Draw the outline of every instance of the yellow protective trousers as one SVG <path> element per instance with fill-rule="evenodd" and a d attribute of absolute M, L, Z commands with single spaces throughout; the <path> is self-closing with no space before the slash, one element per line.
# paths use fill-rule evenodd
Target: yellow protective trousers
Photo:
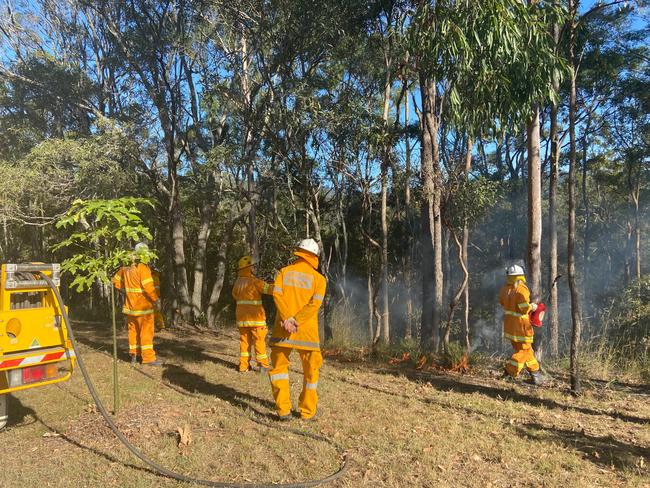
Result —
<path fill-rule="evenodd" d="M 269 363 L 268 356 L 266 352 L 266 347 L 265 340 L 267 333 L 267 327 L 240 327 L 240 358 L 239 371 L 244 372 L 250 368 L 251 346 L 254 346 L 256 361 L 259 367 L 269 368 Z"/>
<path fill-rule="evenodd" d="M 317 350 L 298 350 L 302 364 L 303 372 L 303 388 L 299 400 L 299 409 L 301 418 L 308 419 L 316 415 L 318 399 L 317 389 L 319 376 L 319 370 L 323 363 L 321 352 Z M 271 357 L 272 367 L 269 373 L 274 398 L 278 415 L 283 416 L 290 414 L 292 408 L 290 395 L 289 376 L 289 357 L 293 349 L 282 347 L 272 347 Z"/>
<path fill-rule="evenodd" d="M 149 363 L 156 360 L 156 355 L 153 347 L 154 329 L 154 313 L 139 316 L 127 315 L 129 350 L 130 355 L 135 356 L 141 354 L 143 364 Z"/>
<path fill-rule="evenodd" d="M 506 371 L 513 377 L 517 377 L 518 375 L 524 367 L 531 373 L 539 370 L 540 366 L 536 359 L 532 348 L 532 344 L 520 342 L 511 341 L 514 352 L 510 360 L 506 362 Z"/>

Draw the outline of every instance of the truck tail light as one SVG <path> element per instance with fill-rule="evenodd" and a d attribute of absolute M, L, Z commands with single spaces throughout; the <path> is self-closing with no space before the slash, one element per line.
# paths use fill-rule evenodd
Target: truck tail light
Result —
<path fill-rule="evenodd" d="M 50 363 L 50 364 L 30 366 L 22 368 L 11 370 L 8 373 L 8 379 L 9 387 L 11 388 L 27 384 L 45 381 L 56 378 L 59 374 L 59 369 L 62 363 Z"/>
<path fill-rule="evenodd" d="M 34 366 L 22 368 L 22 378 L 23 384 L 25 384 L 42 381 L 45 379 L 45 365 L 41 366 Z"/>

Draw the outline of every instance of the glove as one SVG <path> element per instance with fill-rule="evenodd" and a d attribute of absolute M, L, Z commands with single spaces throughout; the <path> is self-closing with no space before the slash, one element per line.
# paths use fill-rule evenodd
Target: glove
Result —
<path fill-rule="evenodd" d="M 295 319 L 294 317 L 291 317 L 281 323 L 284 330 L 291 334 L 297 332 L 298 328 L 298 324 Z"/>
<path fill-rule="evenodd" d="M 537 304 L 535 303 L 530 303 L 531 307 L 531 311 L 534 312 L 537 310 Z"/>

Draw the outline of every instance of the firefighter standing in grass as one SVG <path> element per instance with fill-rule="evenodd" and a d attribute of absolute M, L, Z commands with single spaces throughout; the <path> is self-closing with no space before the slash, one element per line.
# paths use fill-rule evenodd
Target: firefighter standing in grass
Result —
<path fill-rule="evenodd" d="M 262 302 L 262 294 L 272 294 L 273 284 L 268 284 L 254 276 L 255 266 L 251 256 L 243 256 L 238 263 L 238 277 L 233 287 L 232 294 L 236 302 L 236 319 L 240 332 L 240 358 L 239 371 L 243 373 L 250 370 L 250 353 L 251 345 L 254 345 L 257 365 L 268 370 L 269 363 L 266 351 L 265 340 L 267 333 L 266 315 Z"/>
<path fill-rule="evenodd" d="M 127 318 L 129 347 L 132 365 L 136 365 L 138 355 L 142 356 L 142 364 L 153 366 L 161 366 L 162 362 L 157 359 L 153 346 L 154 330 L 154 312 L 159 309 L 159 295 L 155 288 L 151 270 L 144 261 L 148 261 L 149 247 L 144 243 L 138 243 L 132 256 L 131 265 L 122 267 L 112 279 L 115 288 L 123 290 L 125 294 L 123 312 Z"/>
<path fill-rule="evenodd" d="M 294 348 L 298 351 L 302 364 L 304 380 L 302 392 L 299 399 L 299 410 L 301 419 L 310 419 L 316 414 L 318 401 L 317 388 L 322 358 L 320 347 L 318 320 L 318 312 L 324 298 L 326 287 L 326 278 L 317 271 L 319 250 L 318 244 L 312 239 L 301 240 L 293 253 L 299 259 L 280 270 L 276 277 L 273 290 L 273 296 L 277 311 L 274 327 L 270 341 L 272 349 L 271 356 L 272 368 L 269 373 L 277 414 L 281 420 L 291 419 L 291 406 L 288 370 L 289 366 L 289 357 Z"/>
<path fill-rule="evenodd" d="M 536 310 L 537 304 L 530 302 L 530 292 L 526 284 L 523 268 L 515 264 L 507 269 L 507 282 L 502 288 L 499 295 L 499 300 L 504 310 L 504 336 L 511 341 L 514 352 L 511 358 L 505 365 L 505 371 L 509 377 L 516 378 L 525 367 L 531 375 L 535 386 L 543 383 L 539 364 L 536 359 L 532 347 L 534 333 L 528 313 Z"/>

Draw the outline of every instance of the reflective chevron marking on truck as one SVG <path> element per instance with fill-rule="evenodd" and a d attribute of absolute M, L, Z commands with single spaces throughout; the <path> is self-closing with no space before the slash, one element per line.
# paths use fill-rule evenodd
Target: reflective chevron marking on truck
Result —
<path fill-rule="evenodd" d="M 54 361 L 64 358 L 64 357 L 69 358 L 75 357 L 74 350 L 65 351 L 64 349 L 59 351 L 38 355 L 0 360 L 0 370 L 28 366 L 36 364 Z"/>

